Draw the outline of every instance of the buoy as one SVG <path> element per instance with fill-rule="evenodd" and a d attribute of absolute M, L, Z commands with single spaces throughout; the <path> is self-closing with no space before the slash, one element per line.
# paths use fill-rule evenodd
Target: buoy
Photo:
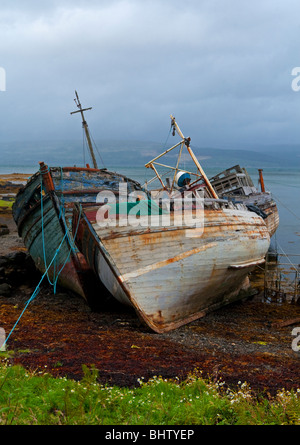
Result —
<path fill-rule="evenodd" d="M 190 174 L 185 172 L 178 172 L 175 178 L 175 180 L 177 184 L 179 187 L 184 187 L 182 186 L 188 185 L 191 179 Z"/>

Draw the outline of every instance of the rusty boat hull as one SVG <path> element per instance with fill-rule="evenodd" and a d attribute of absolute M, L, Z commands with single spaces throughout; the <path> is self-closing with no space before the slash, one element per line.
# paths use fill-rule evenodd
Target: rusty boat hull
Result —
<path fill-rule="evenodd" d="M 259 181 L 261 185 L 261 190 L 254 186 L 252 179 L 246 169 L 236 165 L 221 172 L 217 175 L 210 179 L 211 184 L 216 191 L 219 197 L 225 199 L 244 204 L 248 209 L 261 215 L 264 219 L 271 237 L 274 235 L 279 225 L 279 215 L 277 205 L 270 192 L 265 190 L 262 174 L 262 169 L 259 169 Z"/>
<path fill-rule="evenodd" d="M 22 239 L 38 270 L 44 274 L 48 268 L 47 276 L 51 284 L 60 286 L 70 290 L 83 297 L 90 303 L 98 279 L 87 263 L 84 257 L 78 250 L 73 240 L 72 215 L 74 203 L 87 201 L 96 203 L 96 195 L 103 190 L 117 190 L 119 183 L 125 181 L 130 189 L 140 188 L 139 184 L 119 174 L 102 169 L 98 169 L 74 167 L 48 167 L 41 163 L 44 171 L 39 170 L 29 178 L 26 185 L 20 189 L 16 196 L 12 211 L 19 235 Z M 55 255 L 55 260 L 51 263 Z"/>
<path fill-rule="evenodd" d="M 201 228 L 185 224 L 178 224 L 174 212 L 165 226 L 163 222 L 157 227 L 150 227 L 146 223 L 132 227 L 123 223 L 116 227 L 98 225 L 97 214 L 99 207 L 93 205 L 75 206 L 73 227 L 78 224 L 76 243 L 87 262 L 108 290 L 119 302 L 132 306 L 141 320 L 155 332 L 163 333 L 177 328 L 201 317 L 209 312 L 246 296 L 249 291 L 249 283 L 248 274 L 259 264 L 263 263 L 270 244 L 270 237 L 265 223 L 262 218 L 252 212 L 222 203 L 217 210 L 204 206 L 204 224 Z M 118 215 L 118 222 L 122 221 L 123 215 Z"/>
<path fill-rule="evenodd" d="M 275 202 L 270 193 L 264 192 L 257 192 L 259 193 L 254 193 L 249 196 L 239 197 L 235 200 L 247 206 L 255 212 L 259 209 L 268 229 L 271 238 L 275 233 L 279 225 L 279 214 L 276 202 Z"/>

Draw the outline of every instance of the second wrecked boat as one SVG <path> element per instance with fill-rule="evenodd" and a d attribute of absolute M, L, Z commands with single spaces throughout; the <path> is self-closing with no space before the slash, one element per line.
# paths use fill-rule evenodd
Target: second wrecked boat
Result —
<path fill-rule="evenodd" d="M 236 165 L 221 172 L 209 180 L 220 197 L 228 199 L 235 202 L 240 202 L 247 206 L 249 210 L 256 212 L 262 216 L 265 221 L 271 237 L 275 234 L 279 224 L 279 216 L 277 206 L 270 192 L 265 190 L 265 186 L 262 172 L 263 170 L 259 168 L 259 181 L 261 190 L 259 190 L 254 186 L 253 182 L 246 169 Z"/>
<path fill-rule="evenodd" d="M 245 296 L 249 288 L 248 274 L 259 264 L 263 263 L 270 244 L 270 237 L 264 220 L 254 212 L 249 212 L 245 206 L 219 199 L 190 147 L 190 139 L 183 136 L 174 118 L 171 116 L 172 127 L 181 137 L 180 142 L 166 152 L 178 146 L 181 154 L 185 147 L 197 167 L 196 180 L 181 189 L 173 187 L 175 178 L 179 174 L 189 174 L 178 169 L 179 159 L 177 163 L 171 188 L 164 184 L 156 169 L 155 162 L 160 156 L 145 165 L 153 169 L 162 186 L 162 190 L 167 198 L 161 201 L 154 199 L 148 200 L 148 196 L 140 194 L 134 202 L 114 200 L 108 205 L 103 196 L 103 202 L 75 205 L 72 228 L 79 227 L 76 236 L 76 244 L 88 263 L 111 294 L 120 302 L 132 306 L 143 321 L 154 331 L 160 333 L 169 331 L 203 316 L 208 312 Z M 198 210 L 202 216 L 201 224 L 195 224 L 195 215 Z M 199 207 L 195 204 L 201 192 L 204 197 Z M 187 193 L 182 200 L 183 188 Z M 130 223 L 129 217 L 133 217 Z"/>

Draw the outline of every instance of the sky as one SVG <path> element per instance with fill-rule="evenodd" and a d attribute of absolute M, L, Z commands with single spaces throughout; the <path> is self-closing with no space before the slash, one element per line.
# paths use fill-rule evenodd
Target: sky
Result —
<path fill-rule="evenodd" d="M 77 90 L 83 107 L 93 107 L 85 115 L 94 139 L 165 141 L 170 127 L 170 114 L 174 115 L 183 133 L 198 145 L 219 148 L 248 148 L 256 145 L 285 144 L 300 144 L 300 92 L 291 86 L 300 63 L 300 0 L 150 0 L 34 0 L 0 0 L 0 155 L 2 142 L 77 139 L 82 137 L 80 114 L 70 115 L 76 108 L 73 91 Z"/>

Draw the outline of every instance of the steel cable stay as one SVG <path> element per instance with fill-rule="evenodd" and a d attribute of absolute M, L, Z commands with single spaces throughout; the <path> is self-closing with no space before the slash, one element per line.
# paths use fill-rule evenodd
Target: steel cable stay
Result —
<path fill-rule="evenodd" d="M 296 188 L 300 189 L 300 186 L 283 183 L 276 181 L 272 179 L 268 179 L 268 183 L 279 185 L 286 187 L 292 188 Z"/>
<path fill-rule="evenodd" d="M 277 201 L 280 202 L 281 205 L 287 209 L 285 210 L 287 210 L 294 216 L 299 220 L 300 220 L 300 217 L 297 215 L 290 209 L 284 204 L 283 203 L 279 198 L 272 193 L 272 194 Z"/>

